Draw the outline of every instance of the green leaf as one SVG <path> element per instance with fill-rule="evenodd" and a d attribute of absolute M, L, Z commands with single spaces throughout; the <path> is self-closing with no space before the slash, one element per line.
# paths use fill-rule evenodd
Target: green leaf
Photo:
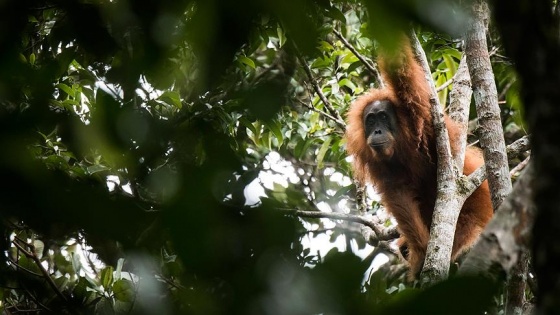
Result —
<path fill-rule="evenodd" d="M 298 140 L 294 149 L 294 154 L 296 158 L 301 158 L 303 151 L 303 147 L 305 146 L 306 140 L 307 139 L 300 139 L 299 142 Z"/>
<path fill-rule="evenodd" d="M 345 78 L 341 80 L 340 80 L 338 84 L 341 86 L 345 86 L 348 87 L 353 93 L 356 89 L 356 85 L 353 82 L 346 78 Z"/>
<path fill-rule="evenodd" d="M 41 259 L 43 255 L 44 245 L 44 244 L 42 241 L 38 240 L 34 240 L 33 243 L 34 249 L 34 253 L 37 258 Z"/>
<path fill-rule="evenodd" d="M 335 95 L 339 93 L 339 91 L 340 87 L 338 83 L 335 82 L 330 85 L 331 91 L 330 90 L 331 95 Z M 329 95 L 328 90 L 329 90 L 327 86 L 326 85 L 323 89 L 323 93 L 326 95 Z"/>
<path fill-rule="evenodd" d="M 328 42 L 324 41 L 320 41 L 320 43 L 319 47 L 321 50 L 326 52 L 334 50 L 334 47 Z"/>
<path fill-rule="evenodd" d="M 344 14 L 337 8 L 333 6 L 329 7 L 331 8 L 328 8 L 325 15 L 341 22 L 344 24 L 346 24 L 346 18 Z"/>
<path fill-rule="evenodd" d="M 74 91 L 67 85 L 63 83 L 60 83 L 56 85 L 56 87 L 65 92 L 68 96 L 75 97 Z"/>
<path fill-rule="evenodd" d="M 113 308 L 113 300 L 109 298 L 101 298 L 95 305 L 95 314 L 115 314 L 115 312 Z"/>
<path fill-rule="evenodd" d="M 89 299 L 94 293 L 94 291 L 90 289 L 94 289 L 97 287 L 95 286 L 91 286 L 88 280 L 84 277 L 79 277 L 77 283 L 74 287 L 72 291 L 73 294 L 75 298 L 76 298 L 83 303 L 87 302 Z"/>
<path fill-rule="evenodd" d="M 310 137 L 306 143 L 306 145 L 304 147 L 304 151 L 306 151 L 310 150 L 310 147 L 315 144 L 321 141 L 319 140 L 321 139 L 314 137 Z"/>
<path fill-rule="evenodd" d="M 278 142 L 278 146 L 280 147 L 282 145 L 283 141 L 283 136 L 280 123 L 277 121 L 271 121 L 271 122 L 267 124 L 269 129 L 271 130 Z"/>
<path fill-rule="evenodd" d="M 136 293 L 134 284 L 129 280 L 125 279 L 122 279 L 115 281 L 112 288 L 115 299 L 125 302 L 133 302 L 135 298 Z"/>
<path fill-rule="evenodd" d="M 255 135 L 259 132 L 256 129 L 256 128 L 246 117 L 242 117 L 237 121 L 250 130 L 253 134 L 254 135 Z"/>
<path fill-rule="evenodd" d="M 333 62 L 330 58 L 324 57 L 320 58 L 317 58 L 309 67 L 314 69 L 317 68 L 326 68 L 330 67 L 333 63 Z"/>
<path fill-rule="evenodd" d="M 461 52 L 454 48 L 449 48 L 447 49 L 443 50 L 444 54 L 449 55 L 453 57 L 458 60 L 461 60 L 462 56 Z"/>
<path fill-rule="evenodd" d="M 352 64 L 360 61 L 354 54 L 349 51 L 349 52 L 345 54 L 343 58 L 341 59 L 341 63 L 344 64 Z"/>
<path fill-rule="evenodd" d="M 115 279 L 120 279 L 121 277 L 121 273 L 124 262 L 124 260 L 123 258 L 119 258 L 117 264 L 117 266 L 115 270 Z"/>
<path fill-rule="evenodd" d="M 81 269 L 82 265 L 81 264 L 80 255 L 79 255 L 74 252 L 72 252 L 71 255 L 71 261 L 73 270 L 77 275 Z"/>
<path fill-rule="evenodd" d="M 107 289 L 111 288 L 111 287 L 113 280 L 113 271 L 114 271 L 112 266 L 107 266 L 101 271 L 100 276 L 100 282 L 103 287 Z"/>
<path fill-rule="evenodd" d="M 449 70 L 450 72 L 450 76 L 456 75 L 454 74 L 456 73 L 458 66 L 458 64 L 453 57 L 447 54 L 443 54 L 443 58 L 446 66 Z"/>
<path fill-rule="evenodd" d="M 65 276 L 61 276 L 55 279 L 54 278 L 54 282 L 57 288 L 58 288 L 62 291 L 65 291 L 69 282 L 69 279 Z"/>
<path fill-rule="evenodd" d="M 241 63 L 246 65 L 253 69 L 257 68 L 253 60 L 245 56 L 239 56 L 238 59 Z"/>
<path fill-rule="evenodd" d="M 264 132 L 261 134 L 260 141 L 260 145 L 269 150 L 271 150 L 271 143 L 270 132 Z"/>
<path fill-rule="evenodd" d="M 96 173 L 109 170 L 110 169 L 106 166 L 97 164 L 97 165 L 88 166 L 86 170 L 89 175 L 92 175 Z"/>
<path fill-rule="evenodd" d="M 321 168 L 323 167 L 323 162 L 325 155 L 330 148 L 330 145 L 332 138 L 329 137 L 324 141 L 322 146 L 321 147 L 317 156 L 317 159 L 318 167 Z"/>
<path fill-rule="evenodd" d="M 182 107 L 181 98 L 178 92 L 174 91 L 166 91 L 158 98 L 162 101 L 168 104 L 175 106 L 176 108 L 181 109 Z"/>
<path fill-rule="evenodd" d="M 279 44 L 280 48 L 285 44 L 286 40 L 286 38 L 282 28 L 281 27 L 277 27 L 277 35 L 279 40 Z"/>

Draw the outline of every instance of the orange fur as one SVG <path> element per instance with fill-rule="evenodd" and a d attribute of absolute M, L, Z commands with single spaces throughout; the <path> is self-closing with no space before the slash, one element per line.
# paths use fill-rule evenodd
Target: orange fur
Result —
<path fill-rule="evenodd" d="M 348 153 L 354 157 L 353 168 L 356 179 L 361 182 L 371 182 L 379 193 L 386 208 L 396 218 L 401 236 L 399 245 L 407 244 L 409 253 L 410 275 L 413 279 L 422 268 L 429 238 L 429 233 L 436 196 L 436 162 L 435 135 L 430 112 L 429 88 L 420 65 L 415 61 L 410 46 L 406 43 L 397 57 L 381 58 L 380 65 L 387 87 L 382 89 L 375 89 L 360 97 L 352 105 L 347 116 L 348 125 L 346 135 Z M 487 182 L 485 181 L 466 201 L 462 209 L 458 220 L 452 252 L 453 261 L 472 246 L 493 214 Z M 363 113 L 366 106 L 377 100 L 388 100 L 393 104 L 398 122 L 398 130 L 392 135 L 395 140 L 392 144 L 393 156 L 389 159 L 382 159 L 367 145 L 363 120 Z M 484 163 L 479 149 L 470 147 L 466 149 L 464 174 L 468 175 Z M 458 129 L 453 121 L 446 116 L 445 120 L 450 137 L 452 152 L 457 150 Z"/>

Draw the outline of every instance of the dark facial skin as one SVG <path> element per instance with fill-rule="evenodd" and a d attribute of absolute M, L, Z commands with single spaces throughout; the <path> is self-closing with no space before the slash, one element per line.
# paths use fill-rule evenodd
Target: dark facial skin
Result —
<path fill-rule="evenodd" d="M 374 102 L 373 102 L 365 108 L 363 115 L 363 122 L 368 145 L 379 155 L 389 158 L 394 154 L 394 144 L 397 124 L 396 115 L 392 103 L 387 100 L 379 100 Z"/>

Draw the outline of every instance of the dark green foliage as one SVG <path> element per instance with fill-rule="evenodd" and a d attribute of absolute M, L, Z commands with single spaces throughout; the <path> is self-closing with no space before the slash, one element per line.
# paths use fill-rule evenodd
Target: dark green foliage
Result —
<path fill-rule="evenodd" d="M 362 260 L 351 251 L 367 247 L 356 225 L 295 217 L 286 210 L 346 212 L 355 210 L 354 191 L 342 138 L 344 130 L 332 117 L 344 114 L 351 100 L 377 83 L 358 58 L 332 34 L 332 29 L 341 30 L 359 53 L 372 60 L 378 43 L 369 36 L 372 28 L 379 41 L 388 40 L 411 19 L 437 28 L 438 22 L 417 12 L 411 1 L 391 5 L 369 0 L 366 7 L 355 1 L 170 1 L 22 1 L 4 1 L 0 5 L 0 210 L 0 313 L 26 309 L 29 313 L 138 314 L 352 314 L 408 312 L 416 305 L 415 312 L 430 314 L 449 307 L 444 303 L 467 303 L 461 310 L 482 310 L 491 291 L 478 290 L 478 282 L 451 283 L 409 296 L 401 278 L 387 283 L 383 269 L 369 277 L 366 273 L 373 258 Z M 452 78 L 458 62 L 458 45 L 452 39 L 423 31 L 422 41 L 428 49 L 438 85 Z M 330 237 L 329 249 L 342 235 L 347 245 L 345 249 L 333 249 L 324 257 L 305 241 L 325 234 Z M 506 67 L 499 81 L 504 90 L 514 78 Z M 327 109 L 311 86 L 313 81 L 335 111 Z M 378 21 L 375 7 L 391 13 Z M 310 65 L 313 80 L 303 71 L 302 61 Z M 447 99 L 447 88 L 439 94 L 443 104 Z M 456 301 L 446 297 L 457 289 Z M 518 112 L 516 102 L 509 110 Z"/>

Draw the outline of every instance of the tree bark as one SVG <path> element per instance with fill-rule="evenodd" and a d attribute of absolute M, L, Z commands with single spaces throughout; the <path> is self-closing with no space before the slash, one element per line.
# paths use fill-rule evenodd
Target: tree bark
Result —
<path fill-rule="evenodd" d="M 430 232 L 430 240 L 428 244 L 424 265 L 420 278 L 420 282 L 424 286 L 447 279 L 449 271 L 453 241 L 458 217 L 462 206 L 466 198 L 462 198 L 457 189 L 457 172 L 454 171 L 448 132 L 444 121 L 444 117 L 432 78 L 425 54 L 415 34 L 411 32 L 411 42 L 417 59 L 424 70 L 426 79 L 431 88 L 430 100 L 432 117 L 436 136 L 437 164 L 437 194 Z"/>
<path fill-rule="evenodd" d="M 459 67 L 453 79 L 453 88 L 450 93 L 449 117 L 454 121 L 455 121 L 460 128 L 460 135 L 457 146 L 460 150 L 454 154 L 454 159 L 458 169 L 462 170 L 464 166 L 464 162 L 467 139 L 467 133 L 469 117 L 470 103 L 472 96 L 472 91 L 471 82 L 465 55 L 462 56 Z"/>
<path fill-rule="evenodd" d="M 507 55 L 512 57 L 522 82 L 522 95 L 526 116 L 532 135 L 531 142 L 533 155 L 531 159 L 535 166 L 535 175 L 538 180 L 535 184 L 534 200 L 538 210 L 533 231 L 533 244 L 532 253 L 539 289 L 536 294 L 537 314 L 557 314 L 560 307 L 560 246 L 560 210 L 560 194 L 558 190 L 560 186 L 560 163 L 558 163 L 560 154 L 560 61 L 559 18 L 552 13 L 553 1 L 520 1 L 494 0 L 494 13 Z"/>
<path fill-rule="evenodd" d="M 532 199 L 534 181 L 534 167 L 530 164 L 516 183 L 514 190 L 502 204 L 494 217 L 482 234 L 479 240 L 467 256 L 459 270 L 459 274 L 470 274 L 481 275 L 497 282 L 505 279 L 519 259 L 523 250 L 528 248 L 529 240 L 535 211 Z"/>
<path fill-rule="evenodd" d="M 511 191 L 512 187 L 510 178 L 507 158 L 498 102 L 497 91 L 494 79 L 486 42 L 486 34 L 488 15 L 488 7 L 484 0 L 476 0 L 473 4 L 473 20 L 467 32 L 465 44 L 466 57 L 473 87 L 473 91 L 479 122 L 478 134 L 485 159 L 488 181 L 491 193 L 492 203 L 495 211 L 504 199 Z"/>
<path fill-rule="evenodd" d="M 525 296 L 525 290 L 526 290 L 529 255 L 528 248 L 524 248 L 516 264 L 511 270 L 506 289 L 506 303 L 505 314 L 512 315 L 522 315 L 524 306 L 526 301 Z"/>

